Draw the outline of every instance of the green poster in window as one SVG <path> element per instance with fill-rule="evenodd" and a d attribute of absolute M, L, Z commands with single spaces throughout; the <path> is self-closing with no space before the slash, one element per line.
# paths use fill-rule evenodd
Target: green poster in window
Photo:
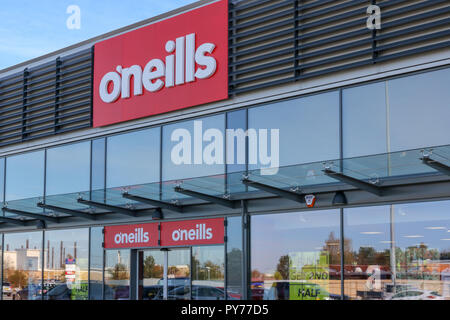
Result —
<path fill-rule="evenodd" d="M 71 289 L 71 300 L 88 300 L 88 283 L 84 282 L 82 282 L 80 283 L 74 284 Z"/>
<path fill-rule="evenodd" d="M 316 251 L 314 252 L 297 252 L 289 253 L 289 296 L 290 300 L 323 300 L 329 298 L 329 253 L 326 251 Z"/>

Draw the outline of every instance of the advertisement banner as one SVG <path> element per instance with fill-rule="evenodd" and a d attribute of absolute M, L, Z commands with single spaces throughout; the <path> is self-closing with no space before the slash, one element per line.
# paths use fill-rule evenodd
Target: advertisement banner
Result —
<path fill-rule="evenodd" d="M 124 225 L 118 226 L 108 226 L 104 228 L 104 236 L 105 238 L 104 245 L 106 249 L 123 248 L 136 248 L 153 247 L 158 246 L 158 239 L 159 235 L 158 230 L 158 223 L 149 223 L 147 224 Z"/>
<path fill-rule="evenodd" d="M 329 255 L 327 251 L 314 251 L 312 252 L 294 252 L 289 254 L 289 300 L 323 300 L 329 298 Z"/>
<path fill-rule="evenodd" d="M 228 0 L 222 0 L 147 26 L 105 40 L 95 44 L 94 59 L 93 127 L 97 127 L 168 112 L 212 102 L 228 98 Z"/>
<path fill-rule="evenodd" d="M 214 219 L 210 219 L 194 220 L 182 221 L 166 222 L 161 224 L 161 246 L 182 246 L 197 245 L 220 244 L 224 244 L 224 218 L 218 218 Z"/>

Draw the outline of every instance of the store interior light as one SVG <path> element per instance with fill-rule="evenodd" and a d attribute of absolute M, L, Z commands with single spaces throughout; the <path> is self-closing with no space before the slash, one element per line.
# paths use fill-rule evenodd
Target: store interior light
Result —
<path fill-rule="evenodd" d="M 337 206 L 343 205 L 347 205 L 348 203 L 347 199 L 343 191 L 337 191 L 334 196 L 332 203 L 332 205 Z"/>
<path fill-rule="evenodd" d="M 372 231 L 369 231 L 365 232 L 360 232 L 360 234 L 369 235 L 375 235 L 382 234 L 382 232 Z"/>
<path fill-rule="evenodd" d="M 425 236 L 421 235 L 406 235 L 408 236 L 404 236 L 404 238 L 422 238 Z"/>
<path fill-rule="evenodd" d="M 430 230 L 443 230 L 447 228 L 443 227 L 425 227 L 425 229 Z"/>

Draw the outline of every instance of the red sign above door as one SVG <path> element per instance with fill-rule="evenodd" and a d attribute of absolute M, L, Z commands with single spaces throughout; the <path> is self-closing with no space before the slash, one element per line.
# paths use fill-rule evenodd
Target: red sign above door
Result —
<path fill-rule="evenodd" d="M 224 244 L 224 218 L 220 218 L 216 219 L 193 220 L 185 221 L 166 222 L 161 224 L 161 246 L 184 246 L 197 245 L 220 244 Z"/>
<path fill-rule="evenodd" d="M 97 127 L 172 111 L 228 98 L 228 0 L 222 0 L 179 15 L 100 42 L 95 45 L 94 60 L 94 88 L 93 117 L 94 127 Z"/>
<path fill-rule="evenodd" d="M 105 249 L 134 248 L 141 248 L 163 246 L 163 247 L 219 244 L 224 244 L 224 218 L 164 222 L 160 223 L 160 232 L 158 228 L 159 223 L 154 223 L 114 226 L 108 226 L 104 228 L 105 232 Z M 158 239 L 160 239 L 160 245 L 158 245 Z"/>
<path fill-rule="evenodd" d="M 105 236 L 104 246 L 106 249 L 121 248 L 132 248 L 153 247 L 158 246 L 158 242 L 159 232 L 157 223 L 151 223 L 147 224 L 124 225 L 118 226 L 109 226 L 104 228 L 104 238 Z"/>

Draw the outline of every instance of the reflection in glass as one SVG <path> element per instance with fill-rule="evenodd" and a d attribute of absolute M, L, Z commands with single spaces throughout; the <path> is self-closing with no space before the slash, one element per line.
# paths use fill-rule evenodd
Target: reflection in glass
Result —
<path fill-rule="evenodd" d="M 100 139 L 92 140 L 92 165 L 92 190 L 97 190 L 105 188 L 105 159 L 106 153 L 105 155 L 106 142 L 105 138 Z"/>
<path fill-rule="evenodd" d="M 264 106 L 251 108 L 248 111 L 248 115 L 249 129 L 279 129 L 279 158 L 280 166 L 284 166 L 339 158 L 340 147 L 339 130 L 339 91 L 332 92 L 279 102 Z M 258 162 L 258 165 L 250 165 L 248 169 L 257 169 L 265 166 Z M 269 147 L 269 155 L 271 151 L 271 147 Z"/>
<path fill-rule="evenodd" d="M 103 300 L 103 290 L 102 286 L 103 280 L 103 249 L 102 245 L 103 241 L 103 227 L 92 227 L 90 230 L 91 234 L 90 245 L 90 252 L 89 261 L 90 265 L 89 294 L 89 300 Z"/>
<path fill-rule="evenodd" d="M 412 300 L 437 300 L 450 299 L 450 216 L 450 201 L 438 201 L 440 202 L 417 203 L 368 208 L 345 209 L 345 237 L 349 239 L 351 250 L 345 254 L 345 291 L 352 299 Z"/>
<path fill-rule="evenodd" d="M 224 279 L 224 245 L 220 245 L 216 246 L 192 247 L 192 300 L 225 300 Z"/>
<path fill-rule="evenodd" d="M 6 234 L 4 236 L 3 269 L 3 300 L 38 300 L 42 299 L 42 232 L 26 232 L 28 233 Z"/>
<path fill-rule="evenodd" d="M 144 251 L 139 251 L 139 273 L 138 296 L 138 300 L 151 300 L 160 299 L 163 297 L 164 259 L 164 252 L 159 250 L 148 250 Z"/>
<path fill-rule="evenodd" d="M 46 187 L 46 195 L 51 195 L 85 191 L 89 191 L 90 177 L 90 142 L 83 142 L 55 148 L 51 148 L 47 150 Z"/>
<path fill-rule="evenodd" d="M 343 106 L 343 156 L 346 158 L 383 153 L 387 153 L 387 125 L 386 121 L 387 117 L 386 98 L 386 82 L 378 82 L 372 84 L 359 86 L 342 90 Z"/>
<path fill-rule="evenodd" d="M 163 127 L 163 173 L 162 181 L 168 181 L 196 177 L 211 176 L 209 175 L 223 174 L 225 169 L 224 147 L 225 131 L 225 114 L 213 116 L 190 121 L 186 121 L 169 125 Z M 222 136 L 222 140 L 216 140 L 213 135 L 210 139 L 204 134 L 208 132 L 213 133 L 217 131 L 208 131 L 208 129 L 219 130 Z M 177 164 L 178 159 L 185 159 L 188 164 L 183 163 Z M 211 157 L 212 163 L 208 164 L 205 154 Z M 199 163 L 196 163 L 194 158 L 197 150 Z M 185 142 L 185 148 L 179 150 L 179 147 Z M 195 146 L 198 141 L 198 150 Z M 216 148 L 211 147 L 216 146 Z"/>
<path fill-rule="evenodd" d="M 227 267 L 226 265 L 227 293 L 231 299 L 242 299 L 243 294 L 242 289 L 242 263 L 243 259 L 242 244 L 242 217 L 229 217 L 227 220 Z"/>
<path fill-rule="evenodd" d="M 88 300 L 88 273 L 89 229 L 84 229 L 78 229 L 58 230 L 45 232 L 44 268 L 44 299 L 49 300 Z"/>
<path fill-rule="evenodd" d="M 154 182 L 159 181 L 160 172 L 159 168 L 160 158 L 160 128 L 152 128 L 150 129 L 142 130 L 124 134 L 112 136 L 107 138 L 107 188 L 134 185 Z"/>
<path fill-rule="evenodd" d="M 105 250 L 105 265 L 104 276 L 105 280 L 104 289 L 104 296 L 106 300 L 128 300 L 130 295 L 130 250 Z"/>
<path fill-rule="evenodd" d="M 261 215 L 251 216 L 251 299 L 256 300 L 316 300 L 341 299 L 340 266 L 340 219 L 339 210 L 326 210 L 313 212 Z"/>
<path fill-rule="evenodd" d="M 5 167 L 5 158 L 0 158 L 0 202 L 3 203 L 4 199 L 4 185 Z"/>
<path fill-rule="evenodd" d="M 446 69 L 423 73 L 406 77 L 399 78 L 388 81 L 388 94 L 390 109 L 390 137 L 391 151 L 396 151 L 450 144 L 450 127 L 447 122 L 450 117 L 450 110 L 449 106 L 450 96 L 450 90 L 448 90 L 448 84 L 450 81 L 450 68 Z M 424 128 L 424 130 L 417 130 L 417 128 Z"/>
<path fill-rule="evenodd" d="M 168 300 L 188 300 L 191 298 L 190 291 L 190 277 L 191 273 L 190 256 L 190 249 L 176 249 L 168 251 Z"/>
<path fill-rule="evenodd" d="M 6 160 L 6 201 L 36 197 L 42 197 L 44 192 L 44 151 L 33 152 L 9 157 Z M 25 181 L 28 183 L 23 183 Z"/>

